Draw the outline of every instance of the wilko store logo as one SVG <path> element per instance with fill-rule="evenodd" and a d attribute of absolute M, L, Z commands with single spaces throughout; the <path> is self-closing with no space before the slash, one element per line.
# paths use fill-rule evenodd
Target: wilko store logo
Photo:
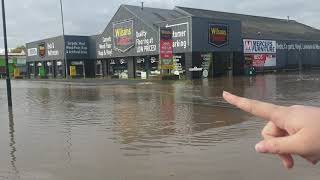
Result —
<path fill-rule="evenodd" d="M 226 45 L 228 44 L 229 34 L 229 29 L 228 25 L 222 24 L 209 24 L 209 44 L 211 44 L 217 47 L 221 47 Z"/>
<path fill-rule="evenodd" d="M 125 52 L 127 51 L 135 45 L 134 39 L 133 26 L 133 20 L 128 20 L 130 21 L 125 21 L 113 24 L 113 34 L 114 48 L 119 51 L 121 52 Z"/>

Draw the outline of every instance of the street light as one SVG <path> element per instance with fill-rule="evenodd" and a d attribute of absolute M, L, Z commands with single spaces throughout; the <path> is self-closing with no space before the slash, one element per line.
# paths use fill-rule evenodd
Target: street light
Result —
<path fill-rule="evenodd" d="M 67 80 L 68 76 L 68 70 L 67 59 L 66 52 L 65 47 L 66 49 L 65 42 L 65 35 L 64 20 L 63 9 L 62 0 L 60 0 L 60 6 L 61 14 L 62 24 L 63 40 L 64 49 L 63 53 L 64 57 L 65 71 L 65 77 Z"/>
<path fill-rule="evenodd" d="M 6 26 L 5 8 L 5 5 L 4 0 L 2 0 L 2 11 L 3 27 L 4 45 L 5 50 L 5 54 L 6 70 L 6 76 L 7 90 L 8 106 L 11 107 L 12 107 L 12 103 L 11 86 L 10 75 L 9 70 L 8 53 L 7 37 Z"/>

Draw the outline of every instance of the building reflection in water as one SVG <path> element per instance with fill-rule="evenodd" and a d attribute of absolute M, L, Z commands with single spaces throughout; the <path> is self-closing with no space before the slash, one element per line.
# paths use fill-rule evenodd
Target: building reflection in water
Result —
<path fill-rule="evenodd" d="M 127 145 L 131 148 L 138 150 L 145 150 L 151 148 L 165 148 L 180 145 L 198 145 L 197 142 L 203 138 L 198 135 L 204 132 L 204 136 L 206 136 L 206 131 L 215 128 L 231 126 L 246 120 L 238 115 L 244 115 L 230 106 L 225 106 L 218 97 L 218 92 L 209 92 L 205 91 L 201 84 L 195 86 L 194 84 L 189 87 L 182 84 L 166 84 L 147 86 L 138 86 L 129 90 L 118 89 L 113 92 L 114 101 L 113 108 L 113 120 L 115 125 L 113 130 L 118 140 L 123 144 Z M 206 145 L 211 145 L 223 139 L 227 139 L 225 136 L 208 136 Z M 238 134 L 234 134 L 231 132 L 228 139 L 236 138 Z M 243 94 L 243 89 L 238 91 Z M 218 102 L 213 101 L 218 99 Z M 214 89 L 214 87 L 209 88 Z"/>
<path fill-rule="evenodd" d="M 19 171 L 16 165 L 17 157 L 16 158 L 16 153 L 17 149 L 16 148 L 15 131 L 15 126 L 14 121 L 13 110 L 12 108 L 8 108 L 9 124 L 9 129 L 10 145 L 9 143 L 10 149 L 10 153 L 11 161 L 10 159 L 12 169 L 12 173 L 13 172 L 15 176 L 19 176 Z M 19 177 L 18 179 L 20 179 Z"/>

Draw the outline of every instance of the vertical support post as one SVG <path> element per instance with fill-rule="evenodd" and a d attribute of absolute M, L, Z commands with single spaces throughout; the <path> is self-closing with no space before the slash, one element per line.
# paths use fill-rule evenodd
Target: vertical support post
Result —
<path fill-rule="evenodd" d="M 3 27 L 4 45 L 5 50 L 5 54 L 6 72 L 6 78 L 7 90 L 8 106 L 11 107 L 12 107 L 12 101 L 11 84 L 9 68 L 8 50 L 7 40 L 6 23 L 5 9 L 5 5 L 4 0 L 2 0 L 2 11 Z"/>
<path fill-rule="evenodd" d="M 60 0 L 60 6 L 61 14 L 62 24 L 63 40 L 63 46 L 64 44 L 63 52 L 64 56 L 65 72 L 65 78 L 67 79 L 69 74 L 68 73 L 68 67 L 67 60 L 66 51 L 65 36 L 64 20 L 63 10 L 62 1 L 63 0 Z"/>

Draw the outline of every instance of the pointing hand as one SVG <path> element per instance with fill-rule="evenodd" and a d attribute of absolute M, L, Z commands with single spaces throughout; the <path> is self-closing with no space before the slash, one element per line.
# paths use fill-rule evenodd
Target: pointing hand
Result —
<path fill-rule="evenodd" d="M 264 119 L 268 122 L 262 132 L 263 140 L 255 146 L 257 152 L 262 153 L 279 155 L 283 163 L 286 168 L 292 168 L 294 165 L 294 161 L 292 155 L 298 155 L 302 157 L 313 164 L 316 164 L 320 159 L 320 108 L 303 106 L 291 106 L 289 107 L 281 106 L 244 98 L 233 95 L 224 91 L 223 96 L 226 101 L 253 115 Z"/>

